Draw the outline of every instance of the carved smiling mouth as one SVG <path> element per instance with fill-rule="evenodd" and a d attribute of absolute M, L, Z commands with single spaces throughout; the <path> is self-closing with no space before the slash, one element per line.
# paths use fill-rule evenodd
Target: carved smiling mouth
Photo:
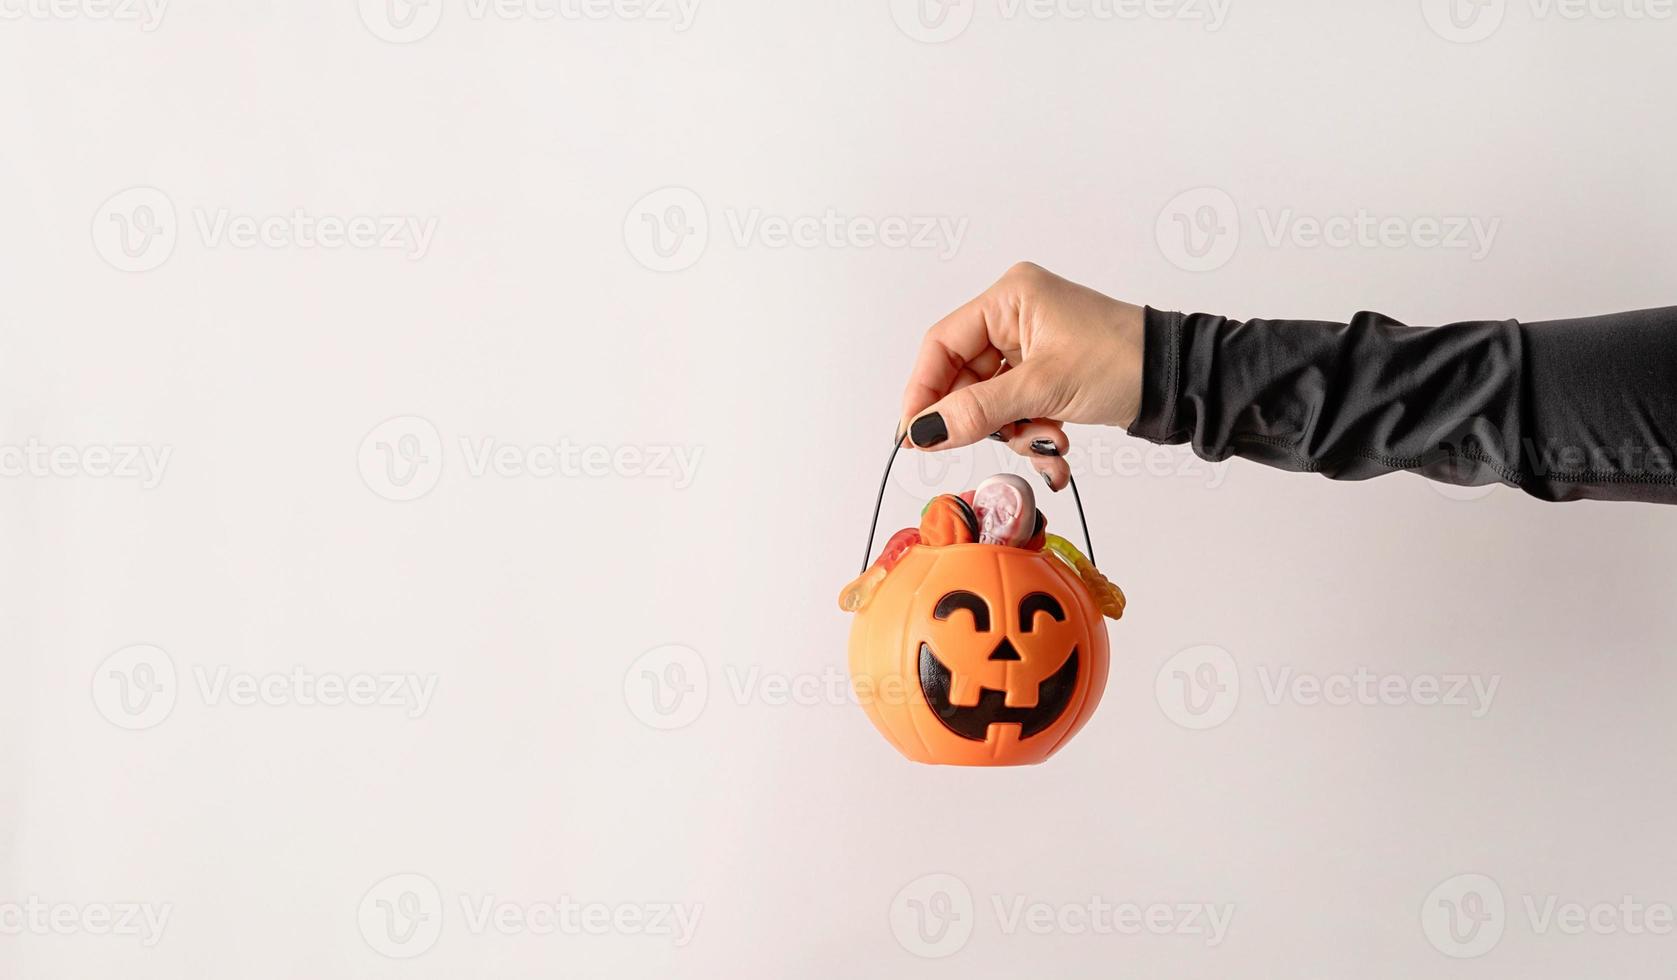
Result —
<path fill-rule="evenodd" d="M 985 742 L 991 724 L 1019 724 L 1021 740 L 1047 729 L 1064 713 L 1073 695 L 1078 673 L 1079 654 L 1075 646 L 1063 666 L 1039 684 L 1037 705 L 1029 708 L 1006 706 L 1005 692 L 982 687 L 978 704 L 971 707 L 958 706 L 949 701 L 952 672 L 934 656 L 928 644 L 922 643 L 919 652 L 920 685 L 925 699 L 945 728 L 963 739 Z"/>

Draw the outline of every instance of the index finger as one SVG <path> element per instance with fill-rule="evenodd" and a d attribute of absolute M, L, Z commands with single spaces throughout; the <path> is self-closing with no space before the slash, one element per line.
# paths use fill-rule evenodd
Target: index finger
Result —
<path fill-rule="evenodd" d="M 990 355 L 999 363 L 1002 359 L 1017 360 L 1017 338 L 1011 340 L 997 311 L 992 290 L 974 298 L 934 324 L 924 337 L 904 393 L 902 420 L 906 422 L 951 392 L 963 369 L 981 359 L 988 361 Z"/>

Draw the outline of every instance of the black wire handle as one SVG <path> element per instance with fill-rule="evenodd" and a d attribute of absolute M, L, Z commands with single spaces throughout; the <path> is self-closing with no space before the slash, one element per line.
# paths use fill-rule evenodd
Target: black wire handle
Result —
<path fill-rule="evenodd" d="M 906 434 L 899 436 L 888 460 L 879 488 L 874 515 L 871 522 L 867 546 L 861 572 L 866 573 L 871 563 L 873 543 L 877 532 L 878 523 L 889 478 L 895 460 L 906 439 Z M 1092 566 L 1096 564 L 1091 538 L 1080 495 L 1075 480 L 1068 470 L 1068 480 L 1076 506 L 1085 541 L 1085 552 Z"/>

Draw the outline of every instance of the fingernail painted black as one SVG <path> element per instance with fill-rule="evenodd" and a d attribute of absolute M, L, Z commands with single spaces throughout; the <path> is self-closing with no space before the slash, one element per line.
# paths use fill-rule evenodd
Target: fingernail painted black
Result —
<path fill-rule="evenodd" d="M 914 445 L 921 448 L 935 447 L 945 441 L 948 436 L 947 426 L 940 413 L 930 412 L 914 420 L 910 427 L 910 438 Z"/>
<path fill-rule="evenodd" d="M 1043 456 L 1058 457 L 1060 452 L 1055 444 L 1052 440 L 1044 438 L 1031 441 L 1030 448 L 1033 453 Z"/>

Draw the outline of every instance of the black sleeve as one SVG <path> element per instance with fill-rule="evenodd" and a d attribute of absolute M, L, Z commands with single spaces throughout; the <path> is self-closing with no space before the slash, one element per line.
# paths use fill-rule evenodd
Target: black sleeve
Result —
<path fill-rule="evenodd" d="M 1375 313 L 1359 313 L 1348 323 L 1278 320 L 1238 321 L 1212 315 L 1146 311 L 1142 406 L 1131 433 L 1158 443 L 1191 443 L 1198 456 L 1215 461 L 1237 455 L 1289 470 L 1320 473 L 1334 479 L 1362 479 L 1402 469 L 1460 486 L 1504 482 L 1543 500 L 1604 499 L 1677 503 L 1677 306 L 1594 318 L 1528 323 L 1509 320 L 1459 323 L 1431 328 L 1407 326 Z"/>

